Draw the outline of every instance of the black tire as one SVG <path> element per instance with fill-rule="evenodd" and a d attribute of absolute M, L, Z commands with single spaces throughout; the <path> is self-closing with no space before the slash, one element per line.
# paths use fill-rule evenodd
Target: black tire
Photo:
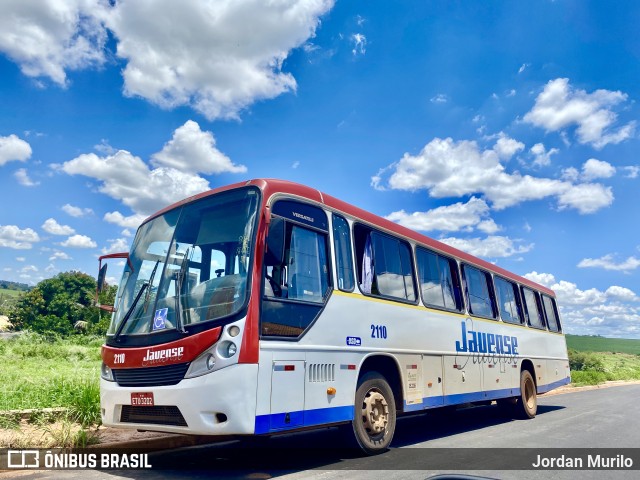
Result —
<path fill-rule="evenodd" d="M 537 412 L 537 399 L 535 382 L 531 373 L 527 370 L 521 371 L 520 388 L 520 396 L 518 397 L 517 408 L 518 417 L 525 419 L 530 419 L 535 417 Z"/>
<path fill-rule="evenodd" d="M 352 427 L 355 440 L 359 448 L 368 455 L 374 455 L 386 451 L 392 440 L 396 425 L 396 410 L 393 392 L 385 378 L 377 372 L 369 372 L 362 376 L 356 389 L 354 416 Z"/>

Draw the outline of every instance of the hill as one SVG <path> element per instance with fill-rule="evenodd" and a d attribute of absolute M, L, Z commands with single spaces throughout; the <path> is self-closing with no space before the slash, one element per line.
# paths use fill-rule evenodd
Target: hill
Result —
<path fill-rule="evenodd" d="M 629 354 L 640 355 L 640 340 L 636 339 L 626 339 L 610 338 L 595 336 L 566 335 L 566 339 L 568 348 L 579 351 L 628 353 Z"/>

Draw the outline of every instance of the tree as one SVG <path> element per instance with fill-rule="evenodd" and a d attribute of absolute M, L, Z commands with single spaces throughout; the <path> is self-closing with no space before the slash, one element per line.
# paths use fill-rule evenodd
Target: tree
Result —
<path fill-rule="evenodd" d="M 76 271 L 59 273 L 57 276 L 42 281 L 32 290 L 23 295 L 9 314 L 10 321 L 14 329 L 19 330 L 29 329 L 40 333 L 53 332 L 64 335 L 74 333 L 74 326 L 79 322 L 87 328 L 83 330 L 98 334 L 105 334 L 104 321 L 101 322 L 99 311 L 94 305 L 96 281 L 92 276 Z M 115 295 L 115 287 L 108 287 L 102 295 L 106 303 L 109 295 Z M 96 328 L 100 322 L 100 327 Z"/>

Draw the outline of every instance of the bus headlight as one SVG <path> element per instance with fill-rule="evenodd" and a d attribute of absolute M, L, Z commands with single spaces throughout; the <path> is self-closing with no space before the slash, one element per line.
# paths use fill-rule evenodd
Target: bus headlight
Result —
<path fill-rule="evenodd" d="M 111 382 L 115 381 L 113 375 L 112 371 L 110 367 L 104 363 L 102 363 L 101 368 L 101 376 L 104 380 L 111 381 Z"/>
<path fill-rule="evenodd" d="M 234 356 L 237 351 L 237 347 L 234 342 L 227 341 L 223 341 L 219 346 L 217 350 L 219 355 L 224 358 L 230 358 Z"/>

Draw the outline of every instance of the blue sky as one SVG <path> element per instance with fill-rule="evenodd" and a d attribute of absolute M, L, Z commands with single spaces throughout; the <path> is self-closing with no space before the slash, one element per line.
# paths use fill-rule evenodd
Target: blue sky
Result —
<path fill-rule="evenodd" d="M 638 104 L 640 97 L 640 6 L 635 2 L 542 1 L 532 2 L 418 1 L 386 2 L 307 0 L 210 2 L 180 1 L 23 0 L 4 2 L 0 19 L 0 182 L 4 202 L 0 215 L 0 278 L 32 284 L 62 271 L 79 270 L 95 275 L 98 255 L 127 249 L 142 218 L 170 203 L 204 190 L 250 178 L 275 177 L 304 183 L 477 255 L 557 290 L 565 328 L 569 333 L 640 338 L 640 247 L 637 206 L 640 183 Z"/>

